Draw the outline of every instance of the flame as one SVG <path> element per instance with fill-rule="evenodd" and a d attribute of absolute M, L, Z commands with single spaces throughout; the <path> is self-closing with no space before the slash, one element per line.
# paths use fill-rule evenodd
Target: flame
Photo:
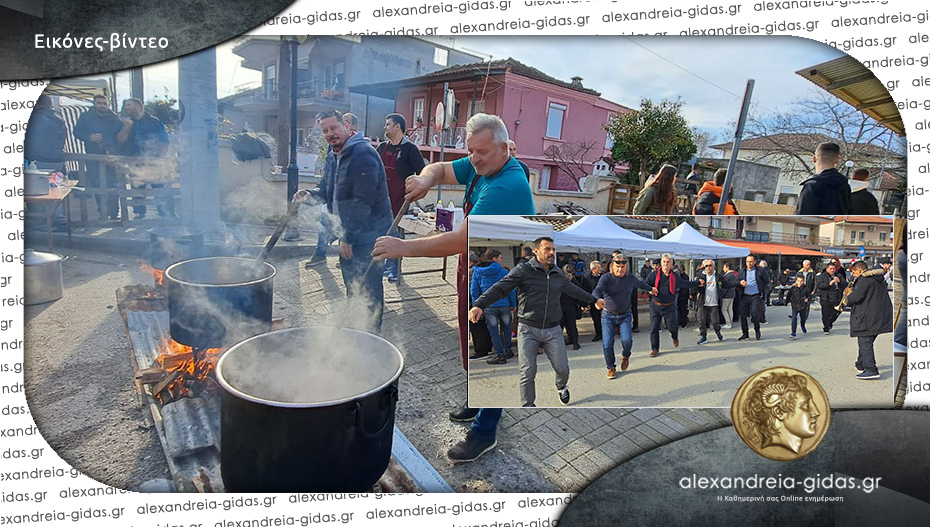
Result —
<path fill-rule="evenodd" d="M 156 269 L 152 267 L 146 263 L 142 263 L 140 267 L 143 272 L 153 275 L 155 286 L 160 287 L 164 285 L 164 270 Z"/>
<path fill-rule="evenodd" d="M 180 375 L 161 392 L 153 395 L 163 403 L 183 397 L 190 393 L 191 386 L 195 383 L 206 383 L 224 349 L 214 348 L 198 350 L 196 365 L 194 359 L 194 351 L 192 347 L 181 344 L 169 338 L 163 338 L 161 346 L 162 352 L 155 361 L 169 373 L 180 372 Z"/>

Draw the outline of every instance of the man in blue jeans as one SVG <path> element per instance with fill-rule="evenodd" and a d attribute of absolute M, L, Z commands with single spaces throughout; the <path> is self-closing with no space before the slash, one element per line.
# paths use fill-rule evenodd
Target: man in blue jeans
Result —
<path fill-rule="evenodd" d="M 504 122 L 495 115 L 480 113 L 471 117 L 466 124 L 466 140 L 469 156 L 450 162 L 434 163 L 425 167 L 418 175 L 405 179 L 406 201 L 414 201 L 425 197 L 430 188 L 440 184 L 463 185 L 468 189 L 464 204 L 466 213 L 481 215 L 534 215 L 536 211 L 531 189 L 521 166 L 509 153 L 509 134 Z M 387 236 L 378 238 L 371 256 L 380 259 L 411 257 L 441 257 L 465 252 L 468 244 L 466 221 L 456 230 L 434 236 L 404 240 Z M 449 449 L 447 456 L 452 463 L 469 462 L 494 449 L 497 445 L 496 430 L 503 411 L 499 408 L 470 408 L 466 406 L 448 414 L 451 420 L 461 422 L 474 421 L 466 438 Z M 463 366 L 467 366 L 468 284 L 464 272 L 464 265 L 460 265 L 457 274 L 459 337 Z"/>
<path fill-rule="evenodd" d="M 498 365 L 506 364 L 508 359 L 514 357 L 511 332 L 512 310 L 516 308 L 516 293 L 512 291 L 505 298 L 496 302 L 484 310 L 484 317 L 496 355 L 487 360 L 487 364 Z M 503 257 L 500 251 L 488 248 L 482 256 L 480 262 L 473 267 L 473 276 L 470 290 L 472 301 L 480 297 L 483 293 L 508 274 L 508 270 L 502 266 Z"/>
<path fill-rule="evenodd" d="M 616 361 L 614 349 L 615 329 L 619 327 L 622 352 L 620 368 L 623 372 L 628 368 L 632 345 L 632 311 L 635 307 L 631 300 L 634 287 L 648 292 L 653 295 L 657 294 L 658 290 L 628 272 L 629 262 L 620 252 L 615 252 L 610 267 L 610 272 L 602 275 L 593 293 L 593 297 L 605 300 L 606 304 L 601 316 L 604 356 L 607 368 L 607 379 L 616 378 Z"/>

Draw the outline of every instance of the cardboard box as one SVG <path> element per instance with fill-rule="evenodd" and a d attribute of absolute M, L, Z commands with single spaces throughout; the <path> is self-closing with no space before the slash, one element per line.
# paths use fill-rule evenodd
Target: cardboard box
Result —
<path fill-rule="evenodd" d="M 443 232 L 453 231 L 459 228 L 464 220 L 464 209 L 457 207 L 455 208 L 441 208 L 436 210 L 436 229 Z"/>

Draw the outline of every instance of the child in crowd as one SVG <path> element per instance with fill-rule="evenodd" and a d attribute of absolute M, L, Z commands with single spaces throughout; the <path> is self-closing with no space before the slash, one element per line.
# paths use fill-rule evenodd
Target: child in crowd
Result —
<path fill-rule="evenodd" d="M 804 308 L 809 305 L 810 297 L 810 293 L 804 285 L 804 278 L 800 273 L 795 277 L 795 282 L 788 292 L 788 302 L 790 303 L 792 312 L 791 317 L 791 333 L 790 338 L 796 338 L 797 322 L 800 313 L 800 325 L 803 333 L 807 333 L 806 324 L 808 311 Z"/>

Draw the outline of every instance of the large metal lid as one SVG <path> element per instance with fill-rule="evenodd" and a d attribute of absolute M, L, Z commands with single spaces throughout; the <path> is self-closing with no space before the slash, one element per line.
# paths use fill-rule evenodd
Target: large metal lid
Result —
<path fill-rule="evenodd" d="M 39 252 L 32 249 L 26 249 L 24 253 L 24 266 L 33 266 L 59 262 L 63 259 L 61 256 L 56 254 L 50 253 Z"/>
<path fill-rule="evenodd" d="M 364 397 L 377 392 L 397 380 L 403 370 L 404 360 L 399 350 L 383 338 L 357 330 L 332 327 L 314 327 L 310 328 L 296 328 L 270 332 L 247 339 L 226 351 L 217 363 L 216 372 L 218 382 L 228 392 L 245 400 L 273 406 L 299 408 L 332 406 Z"/>

